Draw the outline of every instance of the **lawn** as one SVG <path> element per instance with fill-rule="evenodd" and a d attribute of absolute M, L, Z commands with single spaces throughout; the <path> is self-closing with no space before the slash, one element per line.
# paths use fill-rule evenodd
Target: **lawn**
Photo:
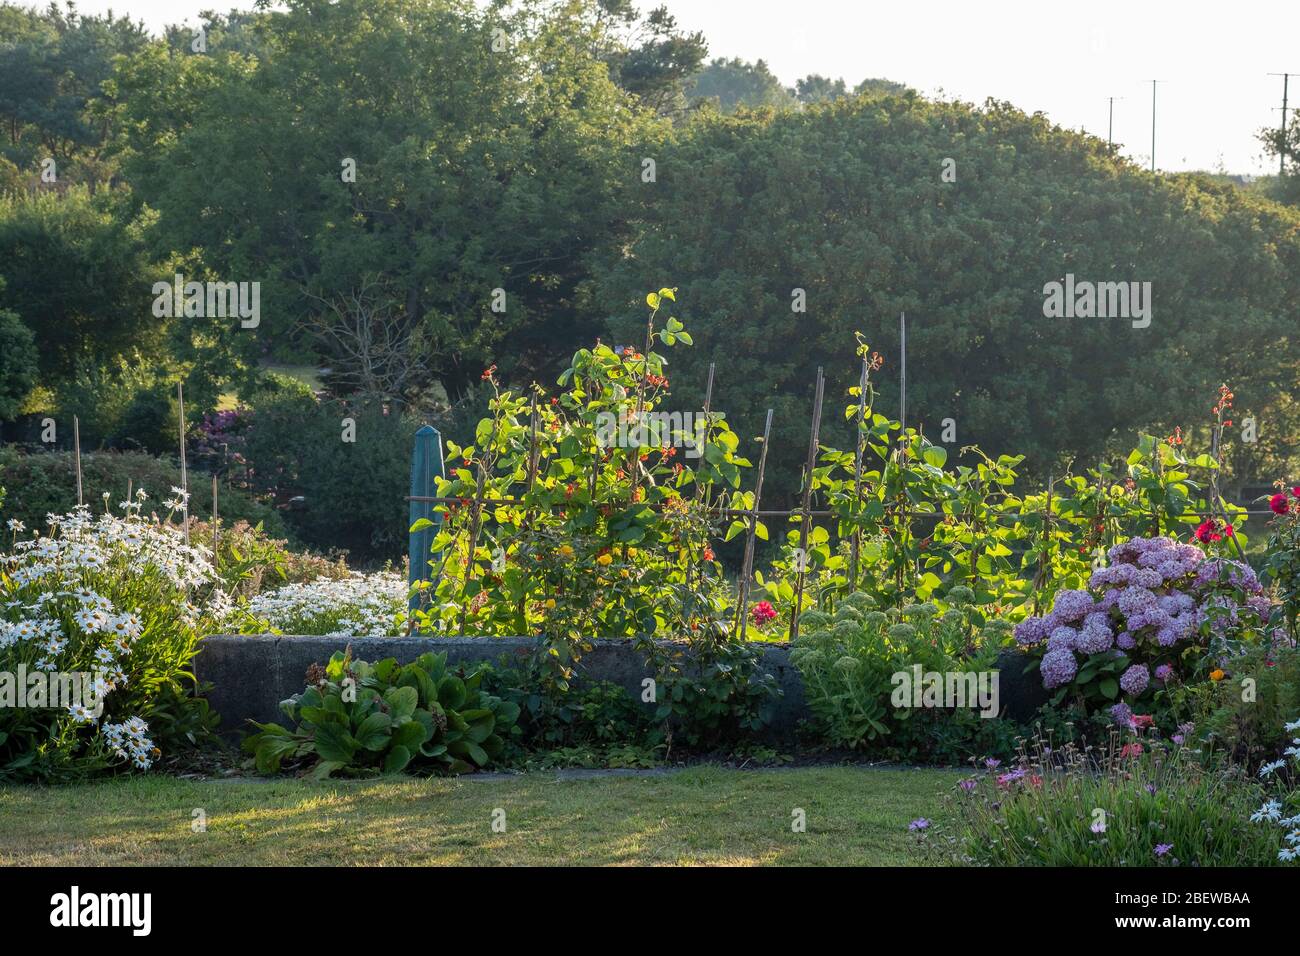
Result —
<path fill-rule="evenodd" d="M 482 780 L 394 777 L 362 782 L 261 781 L 193 781 L 155 775 L 62 787 L 0 787 L 0 865 L 646 865 L 663 864 L 916 865 L 906 824 L 912 819 L 939 815 L 941 793 L 957 779 L 951 771 L 836 767 L 744 771 L 700 766 L 654 776 L 560 779 L 552 772 Z M 806 811 L 806 833 L 791 832 L 795 807 Z M 195 832 L 191 822 L 200 808 L 206 817 L 206 832 Z M 493 831 L 494 811 L 504 811 L 505 832 Z"/>

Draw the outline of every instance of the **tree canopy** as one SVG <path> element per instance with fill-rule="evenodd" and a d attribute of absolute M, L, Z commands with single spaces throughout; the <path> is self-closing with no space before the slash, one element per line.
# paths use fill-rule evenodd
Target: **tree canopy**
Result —
<path fill-rule="evenodd" d="M 660 283 L 679 286 L 678 300 L 691 317 L 696 347 L 674 357 L 675 400 L 699 408 L 709 360 L 718 361 L 714 407 L 732 414 L 738 433 L 758 434 L 764 409 L 775 407 L 778 436 L 773 448 L 788 490 L 806 447 L 815 368 L 825 365 L 832 397 L 854 385 L 855 330 L 887 357 L 881 379 L 885 405 L 897 411 L 899 314 L 908 315 L 908 419 L 939 441 L 943 419 L 954 419 L 957 444 L 1030 455 L 1028 465 L 1044 474 L 1070 457 L 1099 455 L 1111 440 L 1141 426 L 1183 424 L 1187 408 L 1210 407 L 1218 383 L 1233 382 L 1241 409 L 1260 409 L 1281 390 L 1296 395 L 1298 354 L 1294 344 L 1300 305 L 1293 293 L 1300 257 L 1300 219 L 1281 207 L 1193 176 L 1155 177 L 1116 158 L 1106 145 L 1002 104 L 935 103 L 912 94 L 847 99 L 797 112 L 701 116 L 663 152 L 657 186 L 644 195 L 637 238 L 597 268 L 596 295 L 617 309 L 615 340 L 631 340 L 639 324 L 637 290 Z M 1043 286 L 1068 274 L 1096 282 L 1150 282 L 1154 313 L 1148 328 L 1117 318 L 1047 318 Z M 807 311 L 791 308 L 802 294 Z"/>

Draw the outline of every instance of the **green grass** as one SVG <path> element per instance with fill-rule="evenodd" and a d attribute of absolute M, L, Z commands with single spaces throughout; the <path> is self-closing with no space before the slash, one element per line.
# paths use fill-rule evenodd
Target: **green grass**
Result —
<path fill-rule="evenodd" d="M 838 767 L 749 772 L 701 766 L 658 776 L 560 780 L 548 772 L 501 780 L 386 778 L 367 782 L 253 781 L 190 781 L 161 776 L 125 778 L 74 787 L 0 787 L 0 865 L 657 865 L 748 865 L 765 864 L 916 865 L 906 824 L 918 816 L 937 817 L 942 793 L 957 777 L 950 771 Z M 792 810 L 806 811 L 807 832 L 792 833 Z M 505 810 L 506 832 L 492 832 L 493 810 Z M 195 809 L 206 813 L 207 832 L 192 832 Z"/>

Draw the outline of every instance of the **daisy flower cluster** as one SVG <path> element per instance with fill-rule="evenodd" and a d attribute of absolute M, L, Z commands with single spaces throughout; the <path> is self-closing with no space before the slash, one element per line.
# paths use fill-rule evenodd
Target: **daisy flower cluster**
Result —
<path fill-rule="evenodd" d="M 115 756 L 130 763 L 134 768 L 144 770 L 151 766 L 154 758 L 160 755 L 160 751 L 154 746 L 153 742 L 147 735 L 148 725 L 138 717 L 132 717 L 121 723 L 106 723 L 100 731 Z"/>
<path fill-rule="evenodd" d="M 1276 788 L 1282 791 L 1278 797 L 1271 798 L 1250 816 L 1251 823 L 1270 823 L 1284 830 L 1283 845 L 1278 852 L 1278 861 L 1293 862 L 1300 858 L 1300 812 L 1287 816 L 1287 808 L 1296 809 L 1300 806 L 1300 790 L 1296 790 L 1296 782 L 1300 777 L 1300 736 L 1296 736 L 1283 752 L 1284 757 L 1289 757 L 1292 765 L 1290 769 L 1291 793 L 1285 793 L 1286 784 L 1281 782 L 1286 776 L 1289 761 L 1281 759 L 1263 765 L 1259 772 L 1260 777 L 1273 782 Z M 1284 725 L 1289 733 L 1300 734 L 1300 718 Z"/>
<path fill-rule="evenodd" d="M 1092 655 L 1108 653 L 1135 661 L 1121 675 L 1118 683 L 1125 694 L 1137 698 L 1153 684 L 1177 679 L 1183 643 L 1202 635 L 1211 640 L 1228 639 L 1245 627 L 1262 628 L 1272 608 L 1254 571 L 1247 564 L 1224 558 L 1206 558 L 1200 548 L 1164 537 L 1134 538 L 1109 549 L 1110 565 L 1092 572 L 1087 590 L 1066 590 L 1057 594 L 1051 614 L 1022 621 L 1013 632 L 1018 644 L 1041 651 L 1040 671 L 1046 688 L 1051 689 L 1070 683 L 1078 674 L 1082 661 Z"/>
<path fill-rule="evenodd" d="M 249 602 L 247 611 L 285 634 L 332 636 L 391 636 L 400 633 L 400 620 L 408 608 L 408 586 L 404 577 L 396 572 L 385 571 L 368 574 L 354 573 L 343 580 L 320 579 L 307 583 L 294 583 L 256 595 Z"/>
<path fill-rule="evenodd" d="M 20 664 L 29 671 L 85 675 L 94 697 L 54 710 L 35 709 L 13 716 L 45 729 L 69 761 L 104 750 L 136 768 L 146 770 L 156 752 L 142 717 L 131 716 L 118 723 L 104 722 L 90 738 L 67 730 L 98 724 L 99 719 L 86 703 L 99 702 L 112 711 L 115 695 L 127 690 L 132 700 L 123 708 L 147 703 L 134 690 L 142 673 L 167 674 L 197 641 L 196 623 L 228 614 L 228 599 L 219 587 L 209 551 L 186 545 L 181 530 L 140 516 L 147 497 L 143 491 L 124 504 L 122 517 L 108 512 L 94 517 L 85 506 L 66 514 L 47 516 L 48 532 L 19 540 L 25 529 L 16 521 L 7 522 L 14 542 L 0 558 L 0 670 L 13 672 Z M 10 729 L 9 740 L 26 739 Z"/>

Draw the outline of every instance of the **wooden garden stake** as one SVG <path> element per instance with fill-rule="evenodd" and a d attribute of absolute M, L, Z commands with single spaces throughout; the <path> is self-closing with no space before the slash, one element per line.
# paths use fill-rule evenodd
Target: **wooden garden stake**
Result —
<path fill-rule="evenodd" d="M 473 501 L 473 513 L 467 555 L 465 576 L 461 589 L 461 605 L 459 627 L 459 635 L 464 637 L 468 608 L 465 596 L 470 578 L 470 571 L 474 564 L 478 538 L 481 530 L 484 499 L 484 489 L 486 478 L 486 469 L 484 462 L 479 462 L 475 497 Z"/>
<path fill-rule="evenodd" d="M 868 377 L 868 357 L 863 355 L 859 388 L 860 392 L 858 416 L 855 429 L 854 500 L 854 526 L 851 545 L 851 571 L 849 585 L 850 592 L 856 591 L 858 585 L 861 536 L 860 516 L 857 512 L 862 506 L 862 483 L 861 478 L 864 444 L 861 430 L 866 410 L 866 392 Z"/>
<path fill-rule="evenodd" d="M 527 486 L 527 492 L 531 492 L 535 481 L 538 465 L 537 429 L 538 423 L 537 394 L 534 388 L 532 398 L 530 420 L 530 447 L 528 463 Z"/>
<path fill-rule="evenodd" d="M 185 545 L 190 546 L 190 532 L 188 518 L 188 487 L 187 464 L 185 442 L 185 418 L 183 394 L 183 384 L 178 381 L 177 386 L 178 410 L 178 430 L 181 472 L 182 506 L 182 515 Z"/>
<path fill-rule="evenodd" d="M 1211 490 L 1212 500 L 1210 508 L 1211 515 L 1218 514 L 1222 519 L 1225 527 L 1230 523 L 1226 511 L 1223 505 L 1219 487 L 1219 474 L 1221 438 L 1223 426 L 1221 422 L 1216 422 L 1212 435 L 1212 455 L 1217 466 L 1211 471 Z M 1240 560 L 1244 560 L 1244 554 L 1236 535 L 1228 535 Z M 1223 417 L 1220 411 L 1219 418 Z"/>
<path fill-rule="evenodd" d="M 217 565 L 219 544 L 219 522 L 218 499 L 218 481 L 217 476 L 212 475 L 212 514 L 213 536 L 213 559 L 214 569 Z"/>
<path fill-rule="evenodd" d="M 711 404 L 715 372 L 715 363 L 711 362 L 709 367 L 704 406 L 705 427 L 700 450 L 700 459 L 701 465 L 705 463 L 708 444 L 708 432 L 711 425 Z M 695 492 L 697 499 L 703 499 L 706 513 L 709 505 L 709 497 L 708 490 L 697 476 Z M 697 583 L 704 576 L 703 563 L 696 565 L 692 576 Z M 705 530 L 707 535 L 707 515 L 706 517 Z"/>
<path fill-rule="evenodd" d="M 796 568 L 795 602 L 792 612 L 788 639 L 792 642 L 798 638 L 798 618 L 802 608 L 802 597 L 807 565 L 807 547 L 811 521 L 810 509 L 814 469 L 816 464 L 816 456 L 819 445 L 819 432 L 822 410 L 824 387 L 824 377 L 823 368 L 819 366 L 817 372 L 816 387 L 811 431 L 802 502 L 802 519 L 800 533 L 800 551 L 804 559 L 801 563 L 803 568 Z"/>
<path fill-rule="evenodd" d="M 745 640 L 748 620 L 747 607 L 754 554 L 756 531 L 773 415 L 773 410 L 768 408 L 763 436 L 763 444 L 758 465 L 753 503 L 749 515 L 749 523 L 743 560 L 738 605 L 741 642 Z"/>
<path fill-rule="evenodd" d="M 700 459 L 702 463 L 705 459 L 708 445 L 708 430 L 711 425 L 711 408 L 715 371 L 715 363 L 711 362 L 709 367 L 704 405 L 704 413 L 706 424 L 700 452 Z M 696 493 L 705 497 L 707 505 L 707 489 L 697 482 Z"/>
<path fill-rule="evenodd" d="M 1049 564 L 1048 549 L 1051 545 L 1052 499 L 1054 483 L 1054 475 L 1049 475 L 1049 479 L 1043 521 L 1044 548 L 1039 560 L 1039 570 L 1035 584 L 1034 605 L 1034 615 L 1038 615 L 1040 610 L 1042 589 L 1047 580 Z"/>
<path fill-rule="evenodd" d="M 74 462 L 76 481 L 77 502 L 78 508 L 84 504 L 83 493 L 83 484 L 80 443 L 79 434 L 79 421 L 78 417 L 74 415 Z"/>

